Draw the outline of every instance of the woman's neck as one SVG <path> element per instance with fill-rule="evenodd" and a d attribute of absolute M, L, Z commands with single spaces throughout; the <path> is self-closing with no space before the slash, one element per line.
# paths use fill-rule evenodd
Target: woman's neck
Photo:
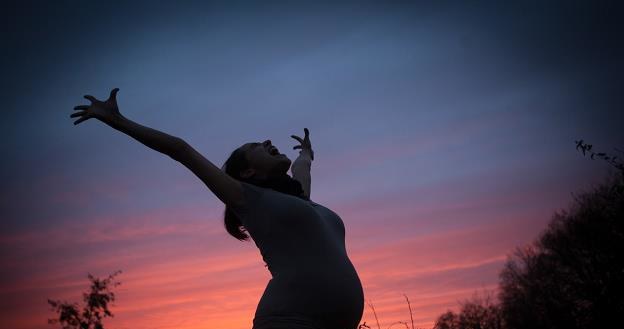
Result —
<path fill-rule="evenodd" d="M 303 195 L 304 192 L 300 183 L 287 174 L 280 174 L 267 177 L 263 179 L 259 179 L 254 177 L 249 179 L 249 183 L 259 186 L 268 188 L 284 193 L 302 198 L 308 200 Z"/>

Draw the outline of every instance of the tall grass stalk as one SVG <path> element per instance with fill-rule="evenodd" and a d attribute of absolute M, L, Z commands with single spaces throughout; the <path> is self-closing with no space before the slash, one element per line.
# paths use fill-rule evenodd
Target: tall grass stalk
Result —
<path fill-rule="evenodd" d="M 373 311 L 377 325 L 378 329 L 381 329 L 380 326 L 377 315 L 375 311 L 374 307 L 372 303 L 373 302 L 369 300 L 369 305 Z"/>
<path fill-rule="evenodd" d="M 412 327 L 412 329 L 416 329 L 414 328 L 414 324 L 412 312 L 411 305 L 408 298 L 406 294 L 403 294 L 405 297 L 407 301 L 409 310 L 410 311 L 410 315 Z"/>
<path fill-rule="evenodd" d="M 413 314 L 409 300 L 409 299 L 406 294 L 402 294 L 406 299 L 408 306 L 410 314 L 411 323 L 412 325 L 411 329 L 417 329 L 414 325 Z M 381 329 L 377 315 L 371 300 L 370 299 L 368 303 L 369 307 L 372 309 L 377 325 L 377 329 Z M 390 324 L 390 326 L 386 329 L 390 329 L 393 326 L 397 324 L 403 324 L 405 325 L 406 329 L 410 329 L 409 325 L 405 322 L 401 321 L 397 321 Z M 366 328 L 370 329 L 370 328 L 367 324 L 366 326 L 366 322 L 364 322 L 358 326 L 358 329 Z"/>

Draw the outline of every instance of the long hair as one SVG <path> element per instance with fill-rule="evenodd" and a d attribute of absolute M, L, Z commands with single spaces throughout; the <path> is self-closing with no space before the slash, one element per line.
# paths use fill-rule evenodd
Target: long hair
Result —
<path fill-rule="evenodd" d="M 259 180 L 255 178 L 244 178 L 240 176 L 240 172 L 249 168 L 250 164 L 245 155 L 244 151 L 240 148 L 234 150 L 224 164 L 226 174 L 237 180 L 258 186 L 272 189 L 276 191 L 299 197 L 305 200 L 310 200 L 303 195 L 304 192 L 300 183 L 288 175 L 285 174 L 265 180 Z M 246 231 L 239 217 L 226 205 L 224 215 L 224 224 L 227 232 L 238 240 L 245 241 L 249 239 L 249 235 L 245 233 Z"/>

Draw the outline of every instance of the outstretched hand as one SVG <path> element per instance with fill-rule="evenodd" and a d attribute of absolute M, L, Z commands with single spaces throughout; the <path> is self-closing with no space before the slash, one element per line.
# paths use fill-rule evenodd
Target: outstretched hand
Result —
<path fill-rule="evenodd" d="M 293 149 L 297 149 L 308 150 L 310 153 L 311 159 L 314 160 L 314 153 L 313 153 L 309 137 L 309 130 L 306 128 L 304 128 L 305 137 L 302 140 L 302 138 L 295 135 L 291 135 L 291 137 L 299 141 L 302 144 L 293 147 Z"/>
<path fill-rule="evenodd" d="M 114 88 L 110 93 L 109 98 L 105 101 L 101 101 L 90 95 L 85 95 L 84 98 L 91 101 L 91 105 L 79 105 L 74 107 L 74 110 L 81 110 L 70 115 L 70 118 L 81 117 L 73 123 L 76 125 L 91 118 L 96 118 L 104 122 L 109 122 L 116 116 L 120 115 L 116 99 L 116 95 L 120 88 Z"/>

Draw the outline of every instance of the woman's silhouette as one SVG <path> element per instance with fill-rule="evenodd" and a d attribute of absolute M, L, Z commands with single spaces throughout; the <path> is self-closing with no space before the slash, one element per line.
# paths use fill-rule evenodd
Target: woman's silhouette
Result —
<path fill-rule="evenodd" d="M 305 137 L 290 136 L 300 142 L 294 149 L 301 149 L 299 157 L 292 164 L 286 155 L 280 153 L 269 141 L 247 143 L 233 151 L 221 170 L 181 139 L 138 124 L 124 117 L 119 111 L 116 100 L 117 89 L 111 91 L 108 101 L 100 101 L 89 95 L 84 96 L 92 104 L 76 106 L 71 118 L 78 117 L 74 125 L 93 117 L 126 134 L 147 146 L 169 156 L 191 170 L 226 206 L 224 219 L 226 230 L 238 240 L 248 240 L 247 231 L 258 247 L 272 276 L 258 304 L 253 323 L 253 329 L 356 329 L 363 313 L 363 291 L 359 277 L 347 254 L 345 246 L 345 229 L 341 218 L 331 210 L 310 200 L 310 170 L 313 157 L 308 128 L 304 128 Z M 291 167 L 292 177 L 286 173 Z"/>

